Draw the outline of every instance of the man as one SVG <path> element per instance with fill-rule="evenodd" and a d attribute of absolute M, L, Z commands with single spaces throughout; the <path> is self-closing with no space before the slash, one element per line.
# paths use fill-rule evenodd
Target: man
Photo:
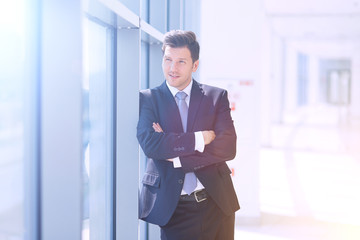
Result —
<path fill-rule="evenodd" d="M 165 34 L 163 46 L 163 58 L 162 67 L 166 81 L 161 85 L 153 89 L 148 89 L 140 92 L 140 115 L 137 130 L 137 136 L 144 153 L 148 157 L 147 168 L 142 181 L 143 185 L 140 197 L 139 217 L 148 222 L 159 225 L 161 229 L 161 239 L 178 240 L 227 240 L 234 239 L 234 225 L 235 213 L 239 206 L 226 161 L 234 159 L 236 152 L 236 135 L 232 120 L 226 90 L 201 84 L 192 79 L 192 73 L 196 71 L 199 65 L 199 45 L 193 32 L 176 30 Z"/>

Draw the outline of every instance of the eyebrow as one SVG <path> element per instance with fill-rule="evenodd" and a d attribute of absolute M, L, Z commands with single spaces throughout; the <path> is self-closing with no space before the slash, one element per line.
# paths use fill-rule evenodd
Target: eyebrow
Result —
<path fill-rule="evenodd" d="M 189 60 L 186 58 L 178 58 L 178 60 Z M 171 58 L 172 59 L 170 56 L 166 55 L 164 55 L 164 58 Z"/>

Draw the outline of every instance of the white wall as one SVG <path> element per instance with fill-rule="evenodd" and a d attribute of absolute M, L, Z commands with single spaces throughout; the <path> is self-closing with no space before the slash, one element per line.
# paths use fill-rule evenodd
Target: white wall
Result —
<path fill-rule="evenodd" d="M 314 105 L 319 103 L 320 99 L 319 96 L 320 92 L 319 87 L 319 59 L 316 55 L 312 54 L 310 54 L 309 57 L 309 83 L 308 88 L 309 86 L 308 98 L 308 102 L 310 105 Z"/>
<path fill-rule="evenodd" d="M 278 123 L 282 121 L 282 113 L 284 106 L 283 96 L 284 92 L 285 70 L 285 40 L 276 34 L 274 33 L 272 34 L 271 57 L 270 63 L 271 65 L 271 77 L 272 81 L 270 93 L 272 98 L 270 102 L 272 116 L 271 121 Z"/>
<path fill-rule="evenodd" d="M 357 44 L 353 44 L 352 58 L 352 62 L 351 89 L 351 106 L 350 108 L 351 116 L 359 120 L 360 116 L 360 45 L 358 42 Z"/>
<path fill-rule="evenodd" d="M 286 46 L 285 61 L 285 66 L 284 97 L 284 111 L 287 113 L 292 113 L 296 110 L 297 104 L 297 57 L 298 51 L 292 42 L 287 42 Z"/>
<path fill-rule="evenodd" d="M 234 161 L 229 162 L 229 166 L 233 168 L 235 174 L 233 178 L 234 183 L 242 209 L 237 212 L 237 222 L 258 222 L 260 218 L 259 201 L 259 162 L 260 128 L 262 124 L 260 120 L 261 91 L 260 87 L 263 75 L 263 57 L 269 58 L 268 53 L 264 53 L 263 48 L 264 39 L 269 38 L 262 7 L 260 0 L 252 1 L 236 1 L 226 0 L 222 1 L 209 0 L 202 6 L 201 29 L 200 78 L 201 82 L 219 86 L 229 90 L 229 97 L 235 109 L 232 113 L 238 137 L 237 155 Z M 264 70 L 269 72 L 268 67 Z"/>

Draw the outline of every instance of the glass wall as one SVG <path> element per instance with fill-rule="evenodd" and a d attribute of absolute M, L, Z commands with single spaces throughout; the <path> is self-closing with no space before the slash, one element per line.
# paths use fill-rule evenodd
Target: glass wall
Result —
<path fill-rule="evenodd" d="M 162 55 L 161 48 L 162 34 L 170 29 L 180 29 L 184 27 L 185 19 L 193 19 L 193 14 L 197 10 L 190 1 L 180 0 L 173 1 L 165 0 L 150 1 L 146 0 L 131 1 L 127 0 L 115 1 L 87 0 L 85 4 L 85 19 L 84 50 L 85 71 L 83 111 L 84 115 L 84 162 L 85 166 L 84 177 L 84 208 L 83 239 L 130 239 L 160 239 L 158 226 L 149 225 L 137 219 L 137 198 L 140 185 L 139 179 L 142 175 L 145 168 L 146 158 L 139 149 L 136 137 L 136 127 L 138 116 L 138 90 L 156 86 L 164 81 L 161 66 Z M 191 30 L 198 23 L 188 21 L 186 27 Z M 186 7 L 191 11 L 188 16 L 185 11 Z"/>
<path fill-rule="evenodd" d="M 145 168 L 146 158 L 140 150 L 136 137 L 139 103 L 139 90 L 157 85 L 164 80 L 161 68 L 161 43 L 164 32 L 171 28 L 183 28 L 186 0 L 176 0 L 170 7 L 169 0 L 152 1 L 148 0 L 86 0 L 51 2 L 35 0 L 15 0 L 0 2 L 0 196 L 0 240 L 83 239 L 111 240 L 116 239 L 159 239 L 158 228 L 138 220 L 138 196 L 141 176 Z"/>
<path fill-rule="evenodd" d="M 114 93 L 114 43 L 115 39 L 114 34 L 114 28 L 98 21 L 89 20 L 86 16 L 84 23 L 84 70 L 83 93 L 83 145 L 84 157 L 83 178 L 84 182 L 83 217 L 83 239 L 112 239 L 113 225 L 112 217 L 114 212 L 113 205 L 113 195 L 114 146 Z"/>
<path fill-rule="evenodd" d="M 25 84 L 25 17 L 25 2 L 21 0 L 13 1 L 1 1 L 0 4 L 0 107 L 0 206 L 0 239 L 13 239 L 15 240 L 24 238 L 24 154 L 25 132 L 25 96 L 27 89 L 24 88 Z"/>

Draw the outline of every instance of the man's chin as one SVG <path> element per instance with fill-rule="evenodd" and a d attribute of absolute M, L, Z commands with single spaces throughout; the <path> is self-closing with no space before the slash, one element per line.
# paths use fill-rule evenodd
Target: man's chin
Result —
<path fill-rule="evenodd" d="M 173 87 L 177 88 L 178 86 L 177 81 L 172 79 L 167 79 L 168 84 Z"/>

